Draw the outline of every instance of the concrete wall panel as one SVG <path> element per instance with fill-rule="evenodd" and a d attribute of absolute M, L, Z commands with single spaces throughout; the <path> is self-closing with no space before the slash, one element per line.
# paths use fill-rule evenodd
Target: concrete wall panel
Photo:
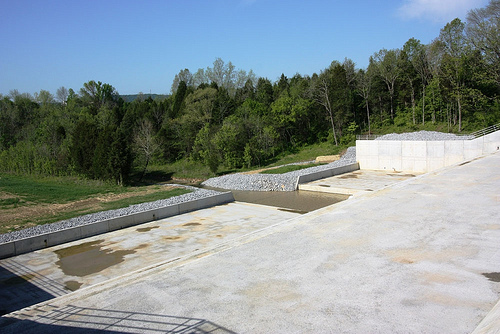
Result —
<path fill-rule="evenodd" d="M 11 257 L 16 255 L 15 246 L 15 242 L 7 242 L 9 243 L 0 244 L 0 258 L 5 257 Z"/>
<path fill-rule="evenodd" d="M 81 231 L 80 227 L 74 227 L 72 228 L 66 229 L 58 231 L 58 233 L 53 233 L 47 234 L 47 246 L 49 247 L 71 241 L 77 240 L 81 238 Z"/>
<path fill-rule="evenodd" d="M 44 235 L 40 235 L 28 238 L 17 240 L 15 241 L 15 245 L 16 255 L 22 253 L 24 253 L 44 248 L 48 246 L 48 235 L 46 234 L 42 234 Z"/>
<path fill-rule="evenodd" d="M 133 225 L 136 225 L 141 224 L 147 222 L 154 221 L 158 219 L 157 213 L 157 209 L 153 209 L 155 210 L 151 210 L 138 213 L 131 215 L 132 217 L 133 215 Z"/>
<path fill-rule="evenodd" d="M 97 222 L 97 223 L 80 226 L 81 236 L 83 238 L 98 235 L 100 234 L 109 232 L 109 221 L 106 221 L 102 222 Z"/>
<path fill-rule="evenodd" d="M 158 219 L 161 219 L 173 216 L 179 214 L 179 208 L 177 204 L 175 205 L 168 206 L 161 208 L 159 208 L 158 211 Z"/>
<path fill-rule="evenodd" d="M 380 140 L 376 142 L 380 143 L 379 144 L 378 151 L 378 155 L 381 157 L 400 157 L 402 154 L 402 141 Z"/>
<path fill-rule="evenodd" d="M 387 170 L 423 172 L 428 172 L 478 157 L 485 154 L 489 154 L 500 150 L 500 131 L 495 132 L 473 140 L 424 141 L 397 141 L 375 140 L 356 140 L 356 154 L 360 169 Z"/>
<path fill-rule="evenodd" d="M 427 148 L 426 141 L 402 141 L 402 150 L 401 154 L 403 158 L 408 157 L 425 159 L 427 155 Z"/>
<path fill-rule="evenodd" d="M 444 160 L 445 152 L 445 148 L 444 141 L 427 141 L 426 144 L 426 157 L 429 159 L 440 159 Z"/>
<path fill-rule="evenodd" d="M 332 176 L 346 173 L 354 171 L 359 169 L 359 163 L 355 163 L 344 166 L 332 168 L 325 170 L 302 175 L 298 177 L 295 189 L 298 189 L 298 185 L 301 184 L 317 180 L 323 178 Z"/>

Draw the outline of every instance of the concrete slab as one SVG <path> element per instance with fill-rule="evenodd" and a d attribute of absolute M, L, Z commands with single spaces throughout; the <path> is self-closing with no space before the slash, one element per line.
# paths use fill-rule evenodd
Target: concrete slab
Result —
<path fill-rule="evenodd" d="M 227 241 L 291 218 L 298 216 L 298 213 L 283 211 L 273 207 L 243 203 L 232 203 L 208 209 L 201 210 L 127 228 L 9 258 L 0 261 L 0 268 L 6 269 L 0 272 L 0 305 L 9 305 L 0 308 L 5 313 L 16 309 L 16 299 L 25 307 L 30 296 L 39 302 L 44 298 L 50 300 L 51 289 L 56 285 L 58 290 L 66 293 L 90 286 L 164 262 L 175 260 L 197 251 L 206 251 Z M 27 289 L 29 296 L 23 296 L 23 289 Z M 33 292 L 33 285 L 39 290 Z M 51 282 L 48 286 L 47 279 Z"/>
<path fill-rule="evenodd" d="M 299 189 L 302 190 L 350 195 L 358 194 L 362 194 L 375 191 L 414 177 L 419 174 L 414 174 L 398 172 L 393 172 L 374 170 L 358 170 L 353 172 L 343 174 L 299 185 Z"/>
<path fill-rule="evenodd" d="M 407 181 L 306 214 L 236 239 L 219 250 L 191 257 L 181 263 L 159 266 L 111 280 L 2 317 L 0 323 L 4 333 L 36 333 L 103 329 L 116 332 L 151 331 L 175 332 L 172 326 L 187 332 L 211 331 L 223 333 L 467 333 L 472 332 L 496 304 L 500 295 L 500 283 L 496 280 L 500 272 L 500 169 L 500 154 L 493 154 L 470 162 L 413 178 Z"/>

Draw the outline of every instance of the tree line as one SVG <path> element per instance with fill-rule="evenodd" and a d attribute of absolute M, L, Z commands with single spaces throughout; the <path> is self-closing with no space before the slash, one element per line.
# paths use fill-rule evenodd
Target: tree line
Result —
<path fill-rule="evenodd" d="M 170 95 L 153 99 L 140 94 L 133 102 L 125 102 L 112 85 L 89 80 L 78 92 L 61 86 L 54 95 L 44 89 L 33 96 L 13 90 L 6 96 L 0 96 L 0 171 L 30 174 L 57 175 L 80 175 L 90 178 L 113 181 L 120 184 L 127 183 L 133 170 L 143 173 L 151 162 L 166 163 L 186 158 L 202 162 L 214 173 L 221 167 L 236 168 L 263 165 L 279 153 L 304 145 L 327 141 L 335 145 L 346 145 L 352 142 L 356 133 L 369 133 L 388 126 L 414 130 L 426 124 L 440 125 L 442 129 L 455 132 L 470 131 L 497 123 L 500 117 L 500 0 L 492 0 L 486 7 L 469 11 L 466 23 L 457 18 L 444 26 L 435 40 L 426 45 L 412 37 L 400 48 L 375 52 L 370 58 L 367 68 L 358 69 L 352 60 L 334 61 L 319 73 L 308 75 L 295 74 L 291 79 L 283 74 L 276 82 L 239 69 L 217 57 L 212 66 L 192 72 L 188 69 L 181 70 L 174 78 Z"/>

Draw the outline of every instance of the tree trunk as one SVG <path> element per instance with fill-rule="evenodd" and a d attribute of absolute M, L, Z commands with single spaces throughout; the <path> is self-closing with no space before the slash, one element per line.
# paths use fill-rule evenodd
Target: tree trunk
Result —
<path fill-rule="evenodd" d="M 149 157 L 147 157 L 145 165 L 140 178 L 138 182 L 140 183 L 142 180 L 146 172 L 149 162 Z"/>
<path fill-rule="evenodd" d="M 425 123 L 425 86 L 423 89 L 422 106 L 422 125 L 426 124 Z"/>
<path fill-rule="evenodd" d="M 410 80 L 411 90 L 411 97 L 412 109 L 412 113 L 413 125 L 417 124 L 416 123 L 415 114 L 416 105 L 415 104 L 415 92 Z"/>
<path fill-rule="evenodd" d="M 462 115 L 460 93 L 459 93 L 457 97 L 458 113 L 458 120 L 459 126 L 458 131 L 461 132 L 462 128 Z"/>
<path fill-rule="evenodd" d="M 380 113 L 380 118 L 382 124 L 383 122 L 383 115 L 382 100 L 380 95 L 379 97 L 379 101 Z"/>
<path fill-rule="evenodd" d="M 368 124 L 369 130 L 369 136 L 371 133 L 370 117 L 369 105 L 368 104 L 368 100 L 365 101 L 367 113 Z"/>

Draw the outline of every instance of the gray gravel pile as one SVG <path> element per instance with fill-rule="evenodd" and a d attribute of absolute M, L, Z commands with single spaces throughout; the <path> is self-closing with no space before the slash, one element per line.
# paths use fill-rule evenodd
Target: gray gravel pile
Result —
<path fill-rule="evenodd" d="M 433 131 L 418 131 L 420 132 L 405 133 L 399 134 L 393 133 L 384 135 L 376 138 L 376 140 L 394 140 L 403 141 L 407 140 L 418 141 L 428 141 L 451 140 L 465 140 L 474 139 L 474 136 L 466 135 L 458 135 L 449 133 L 445 133 Z"/>
<path fill-rule="evenodd" d="M 356 151 L 355 147 L 350 147 L 344 155 L 338 160 L 329 164 L 313 167 L 281 174 L 243 174 L 239 173 L 226 175 L 220 177 L 212 178 L 202 183 L 205 186 L 216 188 L 232 190 L 265 191 L 295 191 L 295 185 L 299 176 L 337 167 L 348 165 L 356 162 Z"/>
<path fill-rule="evenodd" d="M 221 193 L 216 191 L 187 186 L 170 184 L 169 186 L 177 186 L 193 190 L 193 192 L 161 200 L 133 205 L 125 208 L 99 212 L 69 219 L 50 224 L 40 225 L 17 231 L 4 234 L 0 234 L 0 244 L 12 241 L 61 230 L 74 227 L 85 225 L 108 219 L 132 214 L 172 205 L 209 197 Z"/>

